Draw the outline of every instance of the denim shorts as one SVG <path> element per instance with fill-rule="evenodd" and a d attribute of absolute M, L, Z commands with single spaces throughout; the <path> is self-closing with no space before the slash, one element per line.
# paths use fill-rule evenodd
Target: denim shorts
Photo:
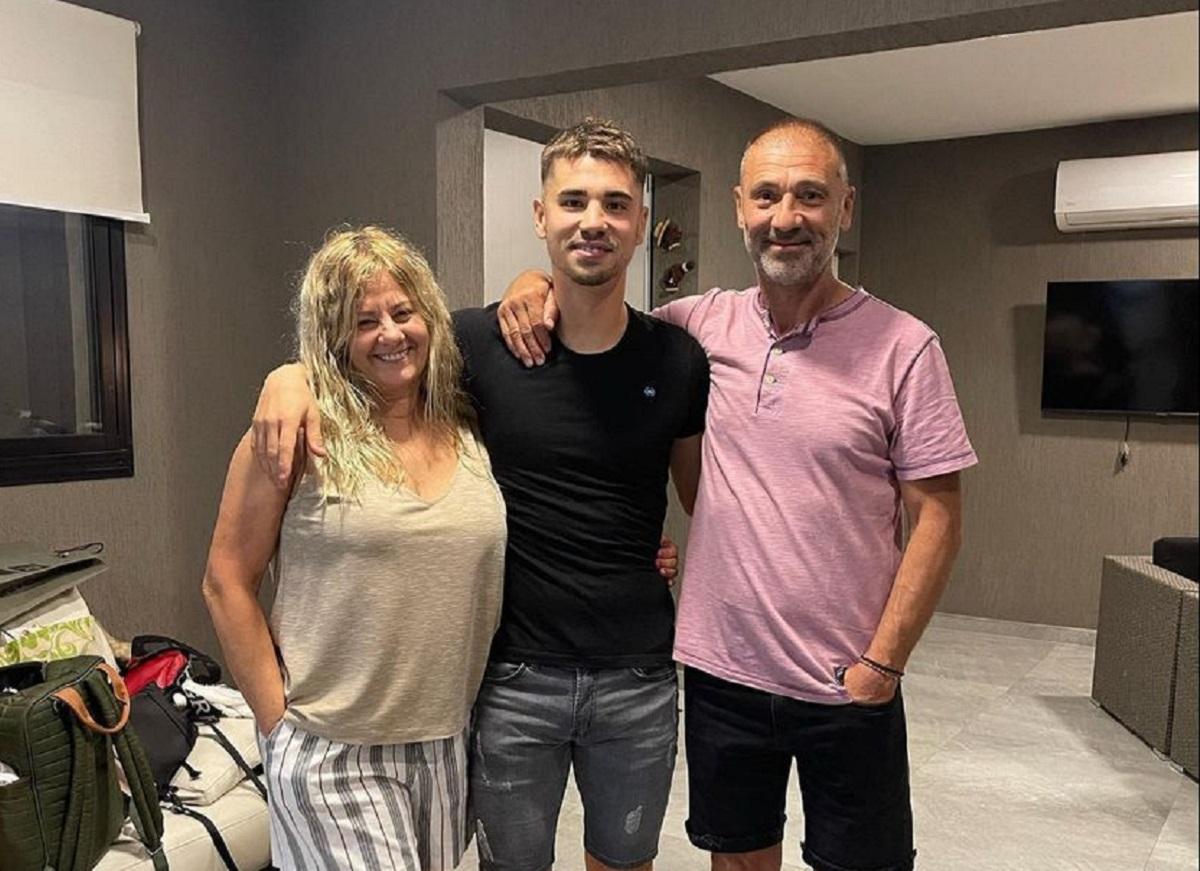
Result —
<path fill-rule="evenodd" d="M 487 871 L 542 871 L 552 866 L 557 822 L 569 771 L 572 765 L 584 808 L 584 846 L 588 853 L 611 868 L 633 868 L 655 858 L 677 751 L 677 678 L 674 664 L 644 668 L 574 669 L 522 663 L 489 662 L 476 704 L 470 775 L 480 869 Z"/>
<path fill-rule="evenodd" d="M 803 859 L 817 871 L 910 871 L 914 867 L 913 826 L 909 789 L 906 729 L 903 702 L 899 690 L 890 702 L 876 706 L 810 703 L 727 682 L 690 667 L 685 672 L 684 699 L 689 792 L 688 836 L 695 846 L 714 852 L 748 852 L 780 844 L 784 833 L 786 793 L 793 761 L 797 767 L 804 810 Z"/>

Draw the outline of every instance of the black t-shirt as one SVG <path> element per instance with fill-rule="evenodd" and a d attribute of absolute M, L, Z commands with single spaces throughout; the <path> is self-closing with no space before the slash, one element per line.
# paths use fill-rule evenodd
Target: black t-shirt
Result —
<path fill-rule="evenodd" d="M 674 441 L 703 432 L 709 381 L 707 358 L 701 346 L 683 330 L 630 309 L 627 329 L 616 346 L 600 354 L 576 354 L 556 341 L 543 366 L 526 369 L 502 343 L 494 306 L 458 311 L 453 318 L 466 365 L 464 382 L 479 414 L 481 433 L 507 505 L 508 534 L 502 619 L 490 653 L 493 659 L 573 667 L 653 666 L 671 661 L 674 615 L 671 593 L 654 565 L 666 509 L 670 450 Z"/>

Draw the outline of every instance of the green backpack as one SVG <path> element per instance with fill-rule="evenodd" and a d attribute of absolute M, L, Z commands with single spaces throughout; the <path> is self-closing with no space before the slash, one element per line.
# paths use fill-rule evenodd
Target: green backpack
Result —
<path fill-rule="evenodd" d="M 116 753 L 132 796 L 129 811 L 139 836 L 151 854 L 156 871 L 168 869 L 161 843 L 163 821 L 155 787 L 143 750 L 132 731 L 125 728 L 131 710 L 127 692 L 119 673 L 97 656 L 80 656 L 57 661 L 21 663 L 0 669 L 0 761 L 15 771 L 18 779 L 0 787 L 0 855 L 4 871 L 87 871 L 97 864 L 119 834 L 125 817 L 124 799 L 118 781 Z"/>

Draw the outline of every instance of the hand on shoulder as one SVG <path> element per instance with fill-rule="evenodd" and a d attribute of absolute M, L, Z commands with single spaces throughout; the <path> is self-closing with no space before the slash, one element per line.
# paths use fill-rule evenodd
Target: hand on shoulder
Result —
<path fill-rule="evenodd" d="M 289 487 L 296 458 L 303 455 L 304 447 L 316 456 L 325 457 L 325 451 L 321 433 L 320 413 L 308 383 L 306 370 L 302 364 L 292 363 L 278 367 L 267 376 L 254 411 L 252 427 L 252 446 L 255 460 L 278 488 Z"/>

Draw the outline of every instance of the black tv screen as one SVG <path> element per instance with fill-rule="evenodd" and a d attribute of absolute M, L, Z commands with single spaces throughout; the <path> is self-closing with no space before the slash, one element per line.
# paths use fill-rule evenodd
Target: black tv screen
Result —
<path fill-rule="evenodd" d="M 1200 281 L 1176 280 L 1057 282 L 1048 283 L 1043 364 L 1042 409 L 1048 411 L 1197 415 L 1200 411 L 1198 387 L 1198 335 L 1200 331 Z"/>

